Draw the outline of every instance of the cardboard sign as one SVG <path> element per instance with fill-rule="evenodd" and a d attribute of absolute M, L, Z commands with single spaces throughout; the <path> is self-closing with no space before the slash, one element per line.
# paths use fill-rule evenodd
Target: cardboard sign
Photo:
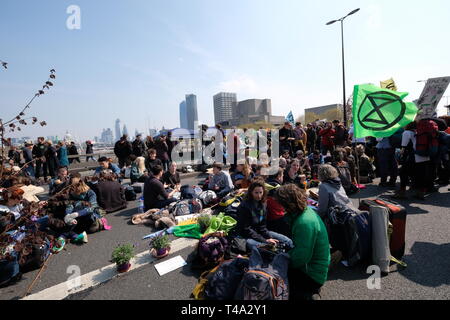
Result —
<path fill-rule="evenodd" d="M 186 265 L 187 263 L 181 256 L 177 256 L 173 258 L 155 265 L 155 267 L 158 272 L 160 276 L 162 276 L 170 272 L 182 267 Z"/>
<path fill-rule="evenodd" d="M 422 93 L 419 99 L 416 103 L 419 109 L 417 117 L 419 119 L 429 118 L 437 116 L 436 110 L 438 105 L 444 94 L 450 82 L 450 77 L 442 77 L 438 78 L 433 78 L 428 80 Z"/>

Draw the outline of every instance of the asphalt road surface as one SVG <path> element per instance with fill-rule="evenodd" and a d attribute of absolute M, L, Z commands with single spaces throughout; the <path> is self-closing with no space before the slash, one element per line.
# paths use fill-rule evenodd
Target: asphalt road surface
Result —
<path fill-rule="evenodd" d="M 403 261 L 408 264 L 407 268 L 392 266 L 390 275 L 381 279 L 381 289 L 368 289 L 367 283 L 370 276 L 363 267 L 348 268 L 340 264 L 330 271 L 327 281 L 322 290 L 321 296 L 323 300 L 450 300 L 450 193 L 446 187 L 440 189 L 440 193 L 433 194 L 424 201 L 414 200 L 400 201 L 408 210 L 406 242 L 406 251 Z M 105 267 L 111 264 L 110 257 L 113 248 L 120 243 L 133 243 L 138 253 L 148 252 L 148 241 L 141 238 L 152 232 L 151 228 L 144 226 L 136 226 L 129 224 L 130 217 L 137 212 L 136 203 L 130 202 L 128 209 L 106 216 L 111 226 L 112 230 L 89 235 L 89 243 L 79 246 L 69 244 L 64 251 L 50 258 L 48 265 L 30 292 L 37 298 L 45 288 L 51 292 L 56 285 L 66 282 L 73 273 L 70 266 L 76 266 L 83 275 Z M 158 300 L 182 300 L 191 299 L 190 295 L 201 272 L 191 266 L 194 247 L 181 245 L 179 251 L 172 253 L 158 263 L 180 255 L 189 263 L 185 266 L 162 276 L 156 271 L 154 262 L 147 263 L 136 269 L 98 285 L 65 297 L 70 300 L 108 300 L 115 299 Z M 12 286 L 0 289 L 0 299 L 8 300 L 22 298 L 39 271 L 34 271 L 23 275 L 23 280 Z M 370 185 L 358 195 L 362 199 L 390 193 L 388 189 Z M 181 180 L 183 184 L 196 184 L 200 178 L 193 177 Z M 357 206 L 358 197 L 352 199 Z"/>

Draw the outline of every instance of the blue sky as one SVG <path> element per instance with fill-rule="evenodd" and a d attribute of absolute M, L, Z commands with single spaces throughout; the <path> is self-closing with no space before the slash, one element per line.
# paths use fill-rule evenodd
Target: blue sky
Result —
<path fill-rule="evenodd" d="M 418 98 L 424 86 L 416 80 L 450 75 L 449 43 L 448 39 L 450 2 L 446 0 L 417 1 L 357 0 L 334 1 L 266 0 L 159 0 L 108 1 L 104 0 L 39 1 L 3 0 L 0 12 L 0 59 L 9 62 L 8 70 L 0 70 L 0 116 L 5 119 L 14 116 L 46 79 L 51 68 L 55 68 L 57 77 L 53 88 L 34 102 L 30 114 L 48 122 L 47 128 L 28 127 L 16 136 L 61 135 L 67 130 L 81 139 L 97 137 L 103 128 L 114 128 L 114 120 L 119 117 L 132 133 L 154 127 L 175 127 L 179 125 L 179 104 L 187 93 L 197 94 L 199 121 L 213 125 L 213 95 L 221 91 L 236 92 L 239 100 L 251 98 L 272 98 L 273 114 L 285 116 L 291 109 L 297 118 L 305 108 L 342 102 L 342 86 L 339 24 L 324 26 L 327 21 L 339 18 L 357 7 L 362 10 L 345 21 L 347 91 L 350 96 L 354 84 L 375 82 L 393 77 L 399 90 L 409 92 L 408 102 Z M 68 5 L 78 5 L 81 10 L 81 30 L 69 30 L 66 26 Z"/>

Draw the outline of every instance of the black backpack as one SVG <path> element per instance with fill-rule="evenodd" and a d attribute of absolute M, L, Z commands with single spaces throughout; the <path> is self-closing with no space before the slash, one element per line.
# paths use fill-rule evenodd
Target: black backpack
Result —
<path fill-rule="evenodd" d="M 249 265 L 249 259 L 245 258 L 236 258 L 232 260 L 225 261 L 210 275 L 204 291 L 205 298 L 212 300 L 232 300 Z"/>
<path fill-rule="evenodd" d="M 124 185 L 125 191 L 125 197 L 127 201 L 133 201 L 137 199 L 137 196 L 135 191 L 134 188 L 128 185 L 126 185 L 125 187 Z"/>
<path fill-rule="evenodd" d="M 254 247 L 249 262 L 249 269 L 244 275 L 235 295 L 235 300 L 288 300 L 289 296 L 288 281 L 289 254 L 285 253 L 274 254 L 265 250 Z"/>

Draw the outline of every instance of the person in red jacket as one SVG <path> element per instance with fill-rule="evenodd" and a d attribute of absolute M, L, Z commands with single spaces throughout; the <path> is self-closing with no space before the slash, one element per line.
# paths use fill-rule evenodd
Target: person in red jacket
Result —
<path fill-rule="evenodd" d="M 319 132 L 319 136 L 321 137 L 321 147 L 322 155 L 326 156 L 328 152 L 329 150 L 331 155 L 334 149 L 334 145 L 335 131 L 332 127 L 332 123 L 327 121 L 326 126 L 326 127 Z"/>

